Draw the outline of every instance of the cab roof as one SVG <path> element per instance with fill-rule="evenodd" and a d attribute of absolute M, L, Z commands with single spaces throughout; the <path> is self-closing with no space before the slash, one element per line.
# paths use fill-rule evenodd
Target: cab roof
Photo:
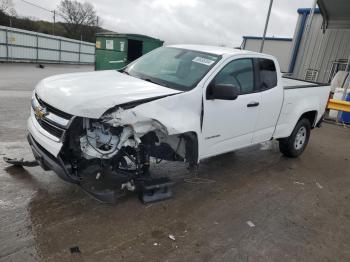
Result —
<path fill-rule="evenodd" d="M 180 48 L 185 49 L 202 52 L 218 55 L 224 55 L 243 54 L 250 54 L 255 53 L 250 51 L 244 50 L 236 49 L 225 47 L 214 46 L 206 45 L 188 45 L 182 44 L 184 45 L 171 45 L 168 47 Z"/>

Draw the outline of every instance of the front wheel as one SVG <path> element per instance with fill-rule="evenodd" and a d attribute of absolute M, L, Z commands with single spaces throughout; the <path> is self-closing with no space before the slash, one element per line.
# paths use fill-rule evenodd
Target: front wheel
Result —
<path fill-rule="evenodd" d="M 280 152 L 284 154 L 285 156 L 290 157 L 298 157 L 305 149 L 308 143 L 310 134 L 311 126 L 310 122 L 308 119 L 304 118 L 297 123 L 292 133 L 288 138 L 284 138 L 279 140 L 279 144 Z"/>

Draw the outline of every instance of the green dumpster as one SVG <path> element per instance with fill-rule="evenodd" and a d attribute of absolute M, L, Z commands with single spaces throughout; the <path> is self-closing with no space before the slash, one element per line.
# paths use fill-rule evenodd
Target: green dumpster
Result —
<path fill-rule="evenodd" d="M 129 63 L 133 61 L 143 55 L 163 45 L 163 41 L 158 39 L 143 35 L 135 34 L 125 34 L 113 33 L 107 32 L 109 33 L 100 33 L 96 34 L 96 49 L 95 70 L 121 69 Z"/>

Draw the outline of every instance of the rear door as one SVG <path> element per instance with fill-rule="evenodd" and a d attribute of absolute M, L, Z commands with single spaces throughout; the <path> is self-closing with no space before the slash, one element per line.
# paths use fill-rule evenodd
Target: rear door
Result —
<path fill-rule="evenodd" d="M 264 58 L 254 58 L 256 75 L 257 86 L 257 90 L 261 95 L 259 108 L 257 120 L 254 128 L 253 143 L 258 143 L 266 141 L 270 139 L 273 135 L 275 128 L 276 124 L 278 120 L 282 105 L 283 101 L 283 89 L 280 75 L 278 67 L 272 59 Z"/>
<path fill-rule="evenodd" d="M 202 149 L 204 153 L 201 157 L 206 157 L 234 150 L 251 144 L 255 125 L 259 110 L 260 97 L 260 93 L 256 92 L 256 82 L 254 68 L 254 62 L 253 58 L 241 58 L 230 60 L 217 72 L 213 78 L 209 79 L 203 91 L 203 123 L 202 130 L 203 134 Z M 215 84 L 234 84 L 240 91 L 240 95 L 234 100 L 207 99 L 207 92 L 211 85 L 215 87 Z"/>

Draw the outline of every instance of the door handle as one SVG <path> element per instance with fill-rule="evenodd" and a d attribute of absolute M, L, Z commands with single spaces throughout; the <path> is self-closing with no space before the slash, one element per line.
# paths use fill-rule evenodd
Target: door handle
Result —
<path fill-rule="evenodd" d="M 247 107 L 254 107 L 259 106 L 259 102 L 249 102 L 251 103 L 247 104 Z"/>

